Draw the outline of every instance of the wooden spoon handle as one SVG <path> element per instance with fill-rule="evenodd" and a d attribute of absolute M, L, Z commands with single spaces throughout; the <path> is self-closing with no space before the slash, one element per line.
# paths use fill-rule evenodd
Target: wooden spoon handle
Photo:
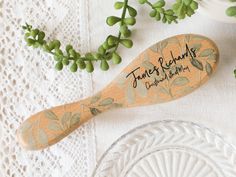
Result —
<path fill-rule="evenodd" d="M 110 98 L 103 98 L 102 94 L 97 94 L 97 95 L 81 101 L 74 103 L 56 107 L 51 109 L 40 112 L 31 117 L 24 122 L 18 130 L 17 134 L 20 142 L 25 149 L 32 150 L 37 150 L 45 148 L 58 142 L 80 126 L 81 125 L 100 113 L 112 108 L 119 107 L 120 104 L 114 103 L 114 99 Z"/>
<path fill-rule="evenodd" d="M 32 150 L 36 150 L 45 148 L 59 141 L 69 134 L 77 128 L 83 123 L 91 119 L 93 115 L 84 109 L 84 107 L 87 103 L 87 100 L 82 100 L 82 101 L 75 103 L 57 107 L 40 112 L 31 117 L 24 122 L 18 130 L 17 134 L 20 142 L 26 149 Z"/>

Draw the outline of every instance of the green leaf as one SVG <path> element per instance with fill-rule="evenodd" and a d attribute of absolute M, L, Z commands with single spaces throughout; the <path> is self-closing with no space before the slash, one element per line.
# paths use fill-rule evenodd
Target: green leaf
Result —
<path fill-rule="evenodd" d="M 111 16 L 109 17 L 108 17 L 106 21 L 109 26 L 112 26 L 119 22 L 121 19 L 121 18 L 115 16 Z"/>
<path fill-rule="evenodd" d="M 38 141 L 40 145 L 47 145 L 48 143 L 48 139 L 47 135 L 43 129 L 39 129 L 38 134 Z"/>
<path fill-rule="evenodd" d="M 186 77 L 179 77 L 175 79 L 172 83 L 173 86 L 183 86 L 189 83 L 189 79 Z"/>
<path fill-rule="evenodd" d="M 132 86 L 129 85 L 127 89 L 126 90 L 126 101 L 130 104 L 134 103 L 135 101 L 135 97 L 134 88 L 133 90 Z"/>
<path fill-rule="evenodd" d="M 205 68 L 208 75 L 208 76 L 212 75 L 213 70 L 211 65 L 207 62 Z"/>
<path fill-rule="evenodd" d="M 131 17 L 133 17 L 137 16 L 137 12 L 136 9 L 135 9 L 132 7 L 128 6 L 128 10 Z"/>
<path fill-rule="evenodd" d="M 140 82 L 139 80 L 137 87 L 138 94 L 142 97 L 146 97 L 148 93 L 147 89 L 141 80 Z"/>
<path fill-rule="evenodd" d="M 207 57 L 213 54 L 214 53 L 214 49 L 206 49 L 202 51 L 199 56 L 202 57 Z"/>
<path fill-rule="evenodd" d="M 101 111 L 99 109 L 95 108 L 90 108 L 90 110 L 91 114 L 95 116 L 101 113 Z"/>
<path fill-rule="evenodd" d="M 62 131 L 62 129 L 60 125 L 59 126 L 58 122 L 54 121 L 52 122 L 50 122 L 48 126 L 48 129 L 52 131 Z"/>
<path fill-rule="evenodd" d="M 80 115 L 81 117 L 80 113 L 75 113 L 77 114 L 73 114 L 73 116 L 71 118 L 70 122 L 70 126 L 74 126 L 76 124 L 80 122 Z"/>
<path fill-rule="evenodd" d="M 50 110 L 46 110 L 44 113 L 46 117 L 47 118 L 51 120 L 58 120 L 58 117 Z"/>
<path fill-rule="evenodd" d="M 199 61 L 197 59 L 193 59 L 192 61 L 191 59 L 191 64 L 198 69 L 202 71 L 203 71 L 203 64 Z"/>
<path fill-rule="evenodd" d="M 119 41 L 121 42 L 120 43 L 125 46 L 125 47 L 130 48 L 134 45 L 133 44 L 132 40 L 128 39 L 123 39 Z"/>
<path fill-rule="evenodd" d="M 100 100 L 101 98 L 101 93 L 98 94 L 92 97 L 90 103 L 93 104 Z"/>
<path fill-rule="evenodd" d="M 232 6 L 230 7 L 226 10 L 226 14 L 231 17 L 234 17 L 236 14 L 236 6 Z"/>
<path fill-rule="evenodd" d="M 114 99 L 112 98 L 107 98 L 103 100 L 99 103 L 99 106 L 107 106 L 113 103 L 114 101 Z"/>

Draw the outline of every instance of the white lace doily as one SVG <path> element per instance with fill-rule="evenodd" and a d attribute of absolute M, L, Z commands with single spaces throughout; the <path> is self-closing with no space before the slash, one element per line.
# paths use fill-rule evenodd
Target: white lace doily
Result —
<path fill-rule="evenodd" d="M 76 176 L 85 177 L 90 176 L 95 160 L 94 126 L 92 121 L 85 125 L 63 141 L 47 150 L 36 152 L 28 152 L 21 148 L 18 143 L 16 137 L 16 130 L 23 121 L 25 119 L 32 114 L 49 107 L 78 100 L 92 93 L 92 84 L 91 77 L 85 72 L 80 72 L 73 74 L 66 70 L 59 72 L 55 72 L 52 58 L 43 52 L 27 48 L 23 39 L 23 33 L 21 27 L 26 21 L 41 29 L 45 30 L 49 38 L 59 38 L 64 44 L 70 43 L 78 48 L 82 53 L 89 49 L 88 28 L 86 20 L 88 18 L 87 1 L 81 0 L 0 0 L 0 177 L 72 177 Z"/>

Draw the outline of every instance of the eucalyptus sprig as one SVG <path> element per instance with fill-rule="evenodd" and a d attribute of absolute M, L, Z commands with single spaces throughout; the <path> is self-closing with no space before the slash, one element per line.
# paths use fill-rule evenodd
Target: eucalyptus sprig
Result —
<path fill-rule="evenodd" d="M 155 3 L 152 4 L 150 1 L 146 0 L 139 0 L 140 5 L 141 4 L 145 4 L 149 5 L 152 9 L 152 10 L 149 15 L 153 18 L 154 18 L 158 21 L 162 20 L 163 23 L 167 23 L 170 24 L 173 22 L 177 23 L 178 22 L 177 19 L 183 19 L 187 16 L 191 17 L 195 12 L 198 8 L 198 4 L 196 1 L 192 0 L 176 0 L 176 3 L 173 4 L 172 9 L 165 9 L 166 2 L 164 0 L 160 0 Z"/>
<path fill-rule="evenodd" d="M 53 55 L 56 62 L 55 66 L 58 71 L 62 70 L 66 66 L 70 65 L 71 72 L 77 72 L 78 68 L 87 70 L 87 72 L 93 72 L 94 70 L 93 62 L 100 61 L 100 68 L 106 72 L 109 68 L 108 60 L 112 60 L 114 64 L 118 64 L 121 62 L 121 58 L 117 51 L 120 44 L 127 48 L 131 48 L 133 46 L 133 42 L 129 38 L 131 35 L 131 31 L 128 26 L 133 26 L 136 22 L 135 18 L 137 14 L 136 10 L 128 4 L 128 0 L 124 0 L 124 2 L 115 2 L 115 9 L 123 9 L 121 17 L 112 16 L 108 17 L 106 21 L 109 26 L 113 26 L 119 23 L 119 32 L 117 36 L 111 35 L 108 36 L 103 44 L 99 47 L 97 52 L 93 53 L 88 53 L 83 56 L 77 51 L 70 44 L 66 46 L 65 52 L 63 52 L 61 48 L 61 44 L 59 40 L 55 40 L 48 42 L 45 39 L 45 33 L 37 29 L 33 29 L 31 25 L 26 24 L 23 28 L 25 31 L 25 39 L 28 45 L 28 46 L 32 46 L 35 48 L 40 48 L 44 49 L 44 51 Z"/>
<path fill-rule="evenodd" d="M 56 62 L 55 67 L 59 71 L 69 65 L 71 72 L 75 72 L 79 69 L 86 69 L 86 71 L 90 73 L 94 71 L 94 62 L 100 62 L 100 68 L 106 72 L 109 68 L 110 60 L 115 64 L 119 64 L 123 60 L 117 51 L 121 44 L 122 45 L 127 48 L 131 48 L 133 46 L 133 42 L 130 38 L 132 33 L 129 27 L 135 25 L 137 13 L 136 9 L 129 4 L 129 0 L 123 0 L 115 3 L 114 7 L 118 10 L 122 10 L 121 17 L 111 16 L 107 18 L 106 23 L 110 26 L 119 25 L 119 32 L 117 36 L 113 35 L 109 35 L 103 43 L 98 49 L 97 52 L 91 53 L 86 53 L 85 55 L 81 55 L 72 45 L 68 44 L 63 52 L 62 48 L 59 40 L 46 41 L 44 32 L 27 24 L 23 27 L 25 34 L 25 39 L 28 45 L 34 48 L 41 48 L 46 52 L 53 55 Z M 177 23 L 177 19 L 183 19 L 187 16 L 193 15 L 198 7 L 198 3 L 194 0 L 176 0 L 176 3 L 172 7 L 172 9 L 166 9 L 164 8 L 166 4 L 164 0 L 159 0 L 153 4 L 147 0 L 138 0 L 140 4 L 145 4 L 149 5 L 152 9 L 150 16 L 154 18 L 158 21 L 162 20 L 162 22 L 170 24 L 173 22 Z"/>

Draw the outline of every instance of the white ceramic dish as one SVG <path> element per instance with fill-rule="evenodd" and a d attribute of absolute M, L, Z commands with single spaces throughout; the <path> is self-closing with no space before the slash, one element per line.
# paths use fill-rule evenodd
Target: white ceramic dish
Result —
<path fill-rule="evenodd" d="M 105 153 L 99 162 L 94 172 L 93 177 L 236 177 L 236 151 L 234 147 L 226 142 L 212 131 L 208 129 L 192 123 L 176 121 L 164 121 L 162 122 L 155 122 L 137 128 L 129 132 L 116 141 Z"/>
<path fill-rule="evenodd" d="M 222 22 L 229 23 L 236 23 L 236 18 L 234 17 L 228 17 L 225 12 L 226 12 L 226 9 L 231 6 L 236 6 L 236 2 L 230 2 L 227 0 L 202 0 L 200 1 L 199 2 L 199 13 L 203 14 L 211 18 Z"/>

